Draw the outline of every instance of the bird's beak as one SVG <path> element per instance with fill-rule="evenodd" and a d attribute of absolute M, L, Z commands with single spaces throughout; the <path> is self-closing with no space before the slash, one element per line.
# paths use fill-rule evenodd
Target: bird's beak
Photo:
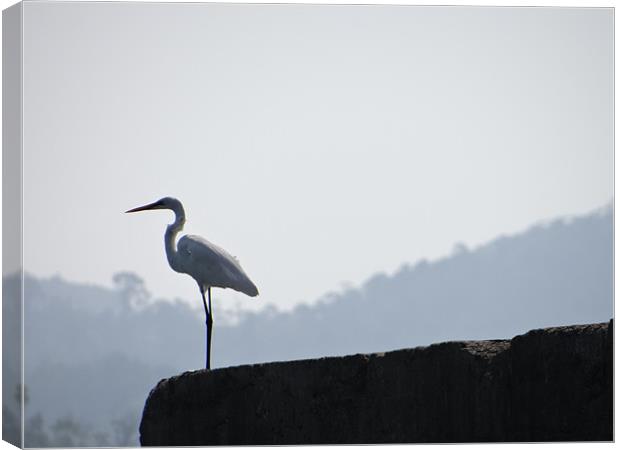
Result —
<path fill-rule="evenodd" d="M 159 209 L 161 209 L 161 205 L 162 207 L 161 201 L 157 201 L 157 202 L 134 208 L 127 211 L 124 213 L 130 213 L 148 210 Z"/>

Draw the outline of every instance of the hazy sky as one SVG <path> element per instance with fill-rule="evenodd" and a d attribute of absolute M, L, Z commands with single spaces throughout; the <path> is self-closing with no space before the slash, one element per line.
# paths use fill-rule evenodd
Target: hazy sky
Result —
<path fill-rule="evenodd" d="M 274 303 L 281 307 L 312 300 L 344 283 L 358 284 L 377 271 L 391 272 L 403 263 L 448 254 L 456 241 L 473 246 L 502 234 L 520 231 L 537 220 L 588 211 L 611 200 L 613 178 L 613 14 L 612 9 L 192 4 L 24 3 L 24 269 L 42 276 L 59 274 L 68 279 L 110 285 L 114 271 L 135 270 L 155 296 L 182 297 L 200 304 L 195 282 L 167 267 L 162 235 L 173 214 L 159 211 L 125 216 L 123 211 L 170 194 L 184 202 L 188 220 L 185 231 L 203 236 L 236 254 L 262 293 L 257 301 L 229 291 L 216 293 L 216 306 Z"/>

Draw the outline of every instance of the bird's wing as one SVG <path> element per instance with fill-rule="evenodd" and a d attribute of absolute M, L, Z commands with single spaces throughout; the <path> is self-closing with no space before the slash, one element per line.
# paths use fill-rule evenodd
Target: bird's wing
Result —
<path fill-rule="evenodd" d="M 238 260 L 220 247 L 199 236 L 187 235 L 181 238 L 177 245 L 177 250 L 180 256 L 184 261 L 185 271 L 203 285 L 216 287 L 231 288 L 252 296 L 258 295 L 257 289 L 242 268 Z"/>

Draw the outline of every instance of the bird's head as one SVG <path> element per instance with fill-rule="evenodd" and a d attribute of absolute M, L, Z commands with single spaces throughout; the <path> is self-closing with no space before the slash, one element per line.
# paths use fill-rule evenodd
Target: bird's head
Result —
<path fill-rule="evenodd" d="M 175 213 L 183 211 L 182 203 L 177 199 L 172 197 L 165 197 L 161 199 L 149 204 L 131 209 L 125 212 L 130 213 L 149 210 L 166 209 L 175 211 Z"/>

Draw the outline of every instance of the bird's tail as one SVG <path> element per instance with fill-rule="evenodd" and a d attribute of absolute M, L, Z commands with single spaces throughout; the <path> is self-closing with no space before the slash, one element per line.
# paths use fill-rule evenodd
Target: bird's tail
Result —
<path fill-rule="evenodd" d="M 248 278 L 247 277 L 246 282 L 240 291 L 247 295 L 251 297 L 256 297 L 259 293 L 259 292 L 255 284 Z"/>

